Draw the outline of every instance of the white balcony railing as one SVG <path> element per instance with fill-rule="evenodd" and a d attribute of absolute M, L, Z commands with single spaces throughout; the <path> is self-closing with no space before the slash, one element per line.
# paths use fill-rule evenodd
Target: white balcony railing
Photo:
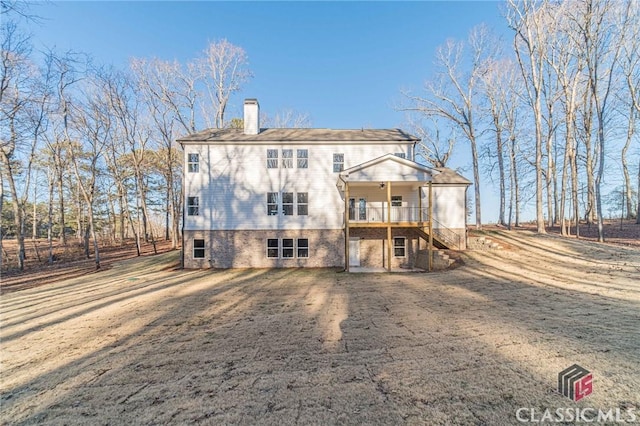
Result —
<path fill-rule="evenodd" d="M 349 222 L 363 222 L 367 223 L 384 222 L 388 222 L 389 207 L 384 205 L 380 206 L 358 206 L 349 208 Z M 391 206 L 390 211 L 390 220 L 392 223 L 407 222 L 424 222 L 428 221 L 428 208 L 397 206 Z"/>

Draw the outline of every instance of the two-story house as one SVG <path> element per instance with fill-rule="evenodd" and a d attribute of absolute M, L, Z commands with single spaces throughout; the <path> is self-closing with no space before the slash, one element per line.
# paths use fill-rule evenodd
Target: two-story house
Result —
<path fill-rule="evenodd" d="M 359 129 L 355 130 L 260 128 L 258 101 L 248 98 L 244 104 L 244 129 L 210 129 L 178 139 L 184 151 L 184 184 L 183 259 L 185 268 L 308 267 L 343 267 L 347 270 L 360 266 L 394 268 L 414 266 L 419 251 L 431 246 L 464 249 L 466 245 L 466 191 L 470 182 L 450 169 L 432 169 L 414 162 L 417 138 L 398 129 Z"/>

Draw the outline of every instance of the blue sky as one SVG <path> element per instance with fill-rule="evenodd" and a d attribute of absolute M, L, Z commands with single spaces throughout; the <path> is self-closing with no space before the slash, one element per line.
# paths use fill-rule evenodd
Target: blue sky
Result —
<path fill-rule="evenodd" d="M 400 90 L 420 91 L 422 84 L 430 77 L 436 48 L 449 38 L 464 39 L 475 25 L 485 23 L 497 33 L 509 34 L 500 11 L 500 3 L 495 1 L 345 2 L 169 2 L 151 1 L 69 2 L 40 3 L 31 10 L 42 18 L 39 24 L 30 26 L 35 46 L 89 53 L 97 63 L 126 67 L 130 57 L 156 57 L 184 62 L 194 58 L 212 41 L 224 38 L 246 50 L 254 77 L 231 103 L 226 117 L 240 116 L 243 98 L 258 98 L 262 110 L 271 115 L 286 108 L 310 114 L 313 127 L 344 128 L 381 128 L 406 127 L 404 113 L 393 110 L 402 99 Z M 469 146 L 461 141 L 450 164 L 452 168 L 462 167 L 466 176 L 471 179 Z M 497 220 L 495 189 L 483 188 L 483 221 Z"/>
<path fill-rule="evenodd" d="M 125 66 L 131 57 L 154 57 L 185 62 L 199 54 L 210 41 L 224 38 L 246 50 L 254 77 L 232 104 L 230 113 L 239 112 L 243 97 L 258 97 L 262 108 L 269 112 L 290 108 L 310 114 L 314 127 L 349 128 L 370 127 L 379 128 L 403 126 L 403 113 L 393 111 L 393 107 L 400 99 L 400 89 L 418 89 L 429 76 L 436 47 L 449 38 L 464 38 L 473 26 L 485 22 L 499 30 L 505 27 L 497 2 L 471 2 L 55 2 L 38 5 L 33 11 L 44 18 L 39 25 L 32 27 L 36 45 L 90 53 L 97 62 Z"/>

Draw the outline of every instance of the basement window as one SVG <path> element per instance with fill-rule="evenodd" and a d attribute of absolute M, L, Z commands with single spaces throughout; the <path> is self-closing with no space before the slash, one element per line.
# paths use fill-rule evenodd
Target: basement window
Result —
<path fill-rule="evenodd" d="M 297 257 L 300 258 L 308 258 L 309 256 L 309 244 L 308 239 L 304 238 L 300 238 L 298 239 L 297 240 Z"/>
<path fill-rule="evenodd" d="M 194 239 L 193 242 L 193 258 L 205 258 L 205 243 L 204 239 Z"/>
<path fill-rule="evenodd" d="M 394 257 L 397 257 L 402 258 L 406 257 L 406 238 L 402 237 L 394 237 L 393 241 L 394 245 Z"/>
<path fill-rule="evenodd" d="M 294 240 L 292 239 L 282 239 L 282 258 L 293 258 L 294 256 Z"/>
<path fill-rule="evenodd" d="M 267 239 L 267 257 L 270 258 L 278 258 L 279 256 L 279 240 L 277 239 Z"/>

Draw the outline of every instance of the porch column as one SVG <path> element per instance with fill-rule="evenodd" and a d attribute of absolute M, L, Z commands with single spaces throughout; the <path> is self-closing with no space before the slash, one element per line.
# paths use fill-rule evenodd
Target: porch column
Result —
<path fill-rule="evenodd" d="M 391 265 L 392 243 L 391 220 L 391 182 L 389 180 L 386 184 L 387 188 L 387 208 L 388 206 L 387 213 L 387 268 L 388 272 L 391 272 Z"/>
<path fill-rule="evenodd" d="M 345 206 L 344 210 L 345 232 L 345 268 L 346 272 L 349 272 L 349 263 L 350 265 L 349 256 L 350 256 L 349 249 L 350 236 L 349 227 L 349 186 L 348 182 L 345 182 L 344 201 Z"/>
<path fill-rule="evenodd" d="M 418 205 L 419 209 L 418 214 L 418 226 L 422 226 L 423 222 L 422 205 L 421 193 L 422 194 L 421 188 L 419 185 L 417 189 L 418 201 Z"/>

